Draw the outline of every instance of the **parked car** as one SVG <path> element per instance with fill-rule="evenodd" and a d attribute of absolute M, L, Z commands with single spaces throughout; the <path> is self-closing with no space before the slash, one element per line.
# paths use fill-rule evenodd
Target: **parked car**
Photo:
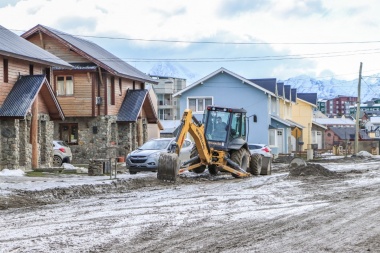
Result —
<path fill-rule="evenodd" d="M 54 151 L 53 164 L 55 167 L 59 167 L 60 166 L 64 163 L 70 163 L 72 160 L 72 153 L 70 148 L 67 143 L 61 140 L 53 140 L 53 149 Z"/>
<path fill-rule="evenodd" d="M 126 158 L 126 166 L 130 174 L 135 174 L 142 171 L 149 171 L 156 172 L 158 167 L 158 162 L 159 156 L 161 152 L 168 152 L 169 147 L 175 140 L 175 138 L 156 138 L 158 139 L 153 139 L 146 142 L 142 146 L 128 154 Z M 185 138 L 180 154 L 179 159 L 183 162 L 189 160 L 191 151 L 194 145 L 191 140 Z"/>
<path fill-rule="evenodd" d="M 251 154 L 256 153 L 257 153 L 263 156 L 264 157 L 273 158 L 273 153 L 272 155 L 271 149 L 268 145 L 264 144 L 255 144 L 249 143 L 248 146 Z"/>

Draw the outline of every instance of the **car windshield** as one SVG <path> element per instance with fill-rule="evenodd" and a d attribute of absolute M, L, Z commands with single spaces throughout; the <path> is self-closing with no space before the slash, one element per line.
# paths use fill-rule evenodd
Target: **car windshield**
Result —
<path fill-rule="evenodd" d="M 143 144 L 139 149 L 144 150 L 159 150 L 166 149 L 168 146 L 171 140 L 169 139 L 158 139 L 154 140 L 151 140 Z"/>

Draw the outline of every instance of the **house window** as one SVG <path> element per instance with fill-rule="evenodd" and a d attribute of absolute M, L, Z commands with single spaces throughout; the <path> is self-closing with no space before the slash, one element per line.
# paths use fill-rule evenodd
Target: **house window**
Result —
<path fill-rule="evenodd" d="M 33 75 L 34 73 L 34 66 L 35 65 L 31 64 L 29 66 L 29 75 Z"/>
<path fill-rule="evenodd" d="M 76 145 L 74 144 L 78 144 L 78 124 L 76 123 L 66 123 L 64 124 L 60 124 L 60 138 L 69 144 Z"/>
<path fill-rule="evenodd" d="M 73 82 L 73 76 L 57 76 L 57 95 L 60 96 L 72 96 L 73 94 L 74 83 Z"/>
<path fill-rule="evenodd" d="M 119 78 L 119 96 L 122 96 L 122 80 L 123 79 Z"/>
<path fill-rule="evenodd" d="M 6 84 L 8 81 L 8 59 L 3 59 L 3 80 Z"/>
<path fill-rule="evenodd" d="M 278 132 L 274 129 L 270 129 L 269 132 L 269 145 L 276 146 L 277 142 L 276 141 L 276 132 Z"/>
<path fill-rule="evenodd" d="M 189 98 L 188 101 L 188 108 L 192 110 L 193 112 L 197 112 L 199 113 L 204 111 L 207 106 L 212 105 L 212 98 Z"/>

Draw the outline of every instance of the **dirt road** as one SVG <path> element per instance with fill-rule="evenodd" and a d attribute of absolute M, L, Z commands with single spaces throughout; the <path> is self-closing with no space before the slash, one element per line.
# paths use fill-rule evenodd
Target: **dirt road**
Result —
<path fill-rule="evenodd" d="M 338 162 L 328 161 L 317 166 L 313 164 L 299 171 L 284 164 L 275 164 L 273 174 L 269 176 L 252 177 L 247 179 L 234 179 L 229 174 L 212 177 L 207 174 L 195 177 L 187 173 L 175 184 L 165 184 L 157 181 L 154 174 L 147 174 L 145 178 L 118 182 L 113 187 L 112 193 L 96 194 L 71 194 L 69 198 L 63 191 L 55 193 L 56 198 L 62 199 L 59 203 L 44 205 L 34 204 L 24 208 L 11 208 L 1 211 L 0 252 L 201 252 L 380 252 L 380 159 L 356 159 Z M 34 200 L 39 199 L 46 204 L 55 200 L 48 191 L 42 192 L 22 193 Z M 94 191 L 96 187 L 86 186 L 89 192 Z M 81 192 L 72 187 L 68 192 Z"/>

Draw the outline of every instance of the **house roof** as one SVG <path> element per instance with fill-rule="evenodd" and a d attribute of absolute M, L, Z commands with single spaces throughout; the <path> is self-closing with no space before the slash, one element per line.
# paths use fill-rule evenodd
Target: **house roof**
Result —
<path fill-rule="evenodd" d="M 297 89 L 295 88 L 291 88 L 291 101 L 295 103 L 296 103 L 297 95 Z"/>
<path fill-rule="evenodd" d="M 380 124 L 380 117 L 370 117 L 370 122 L 374 124 Z"/>
<path fill-rule="evenodd" d="M 159 132 L 162 134 L 173 134 L 178 127 L 180 126 L 181 122 L 181 120 L 163 120 L 161 121 L 163 128 L 164 129 Z"/>
<path fill-rule="evenodd" d="M 276 94 L 246 79 L 235 73 L 224 68 L 221 68 L 217 70 L 208 75 L 201 79 L 188 86 L 180 91 L 172 95 L 175 97 L 181 95 L 187 91 L 199 85 L 200 85 L 207 80 L 218 74 L 222 73 L 226 73 L 242 81 L 242 83 L 246 83 L 260 90 L 273 96 Z"/>
<path fill-rule="evenodd" d="M 284 85 L 284 87 L 285 99 L 286 99 L 290 101 L 291 99 L 291 86 L 289 85 Z"/>
<path fill-rule="evenodd" d="M 277 86 L 278 96 L 283 97 L 284 95 L 284 84 L 283 82 L 279 82 L 278 84 L 277 82 Z"/>
<path fill-rule="evenodd" d="M 315 106 L 317 105 L 317 93 L 297 93 L 297 98 L 301 99 Z"/>
<path fill-rule="evenodd" d="M 264 79 L 247 79 L 250 81 L 270 91 L 275 94 L 276 94 L 276 78 L 266 78 Z"/>
<path fill-rule="evenodd" d="M 63 60 L 45 50 L 22 38 L 0 25 L 0 55 L 7 56 L 38 63 L 50 66 L 58 66 L 67 68 L 71 68 L 71 65 Z"/>
<path fill-rule="evenodd" d="M 325 129 L 327 129 L 327 127 L 314 121 L 313 120 L 312 124 L 318 127 Z"/>
<path fill-rule="evenodd" d="M 294 121 L 288 119 L 285 121 L 289 122 L 290 126 L 292 127 L 296 127 L 302 129 L 306 127 Z"/>
<path fill-rule="evenodd" d="M 144 73 L 130 65 L 98 45 L 90 41 L 71 35 L 49 27 L 45 26 L 39 24 L 25 33 L 21 35 L 23 38 L 27 38 L 35 33 L 40 32 L 40 31 L 50 36 L 55 38 L 80 55 L 95 63 L 99 66 L 106 70 L 115 75 L 133 79 L 145 82 L 156 84 L 157 82 Z"/>
<path fill-rule="evenodd" d="M 117 121 L 131 122 L 135 122 L 137 121 L 141 111 L 144 109 L 148 123 L 157 123 L 162 131 L 163 128 L 161 124 L 158 119 L 157 115 L 151 100 L 147 89 L 135 90 L 127 89 L 127 93 L 121 106 L 117 117 Z"/>
<path fill-rule="evenodd" d="M 333 131 L 341 140 L 353 140 L 355 139 L 355 135 L 356 129 L 355 127 L 333 127 L 328 128 Z M 359 135 L 361 140 L 362 139 L 371 139 L 368 135 L 365 130 L 360 130 Z"/>
<path fill-rule="evenodd" d="M 21 78 L 17 80 L 4 102 L 0 109 L 0 117 L 20 118 L 24 118 L 30 110 L 32 105 L 39 93 L 42 95 L 43 99 L 47 105 L 47 107 L 49 114 L 52 119 L 64 119 L 64 115 L 62 110 L 58 102 L 50 85 L 44 75 L 30 75 L 26 76 L 21 76 Z"/>
<path fill-rule="evenodd" d="M 314 121 L 319 124 L 328 126 L 331 125 L 355 125 L 355 123 L 352 119 L 344 118 L 314 118 Z"/>
<path fill-rule="evenodd" d="M 271 119 L 272 119 L 286 126 L 291 127 L 291 124 L 286 120 L 280 118 L 280 117 L 273 115 L 271 115 Z M 277 128 L 278 127 L 273 127 L 272 125 L 273 128 Z M 270 127 L 272 126 L 270 126 L 268 126 Z"/>

